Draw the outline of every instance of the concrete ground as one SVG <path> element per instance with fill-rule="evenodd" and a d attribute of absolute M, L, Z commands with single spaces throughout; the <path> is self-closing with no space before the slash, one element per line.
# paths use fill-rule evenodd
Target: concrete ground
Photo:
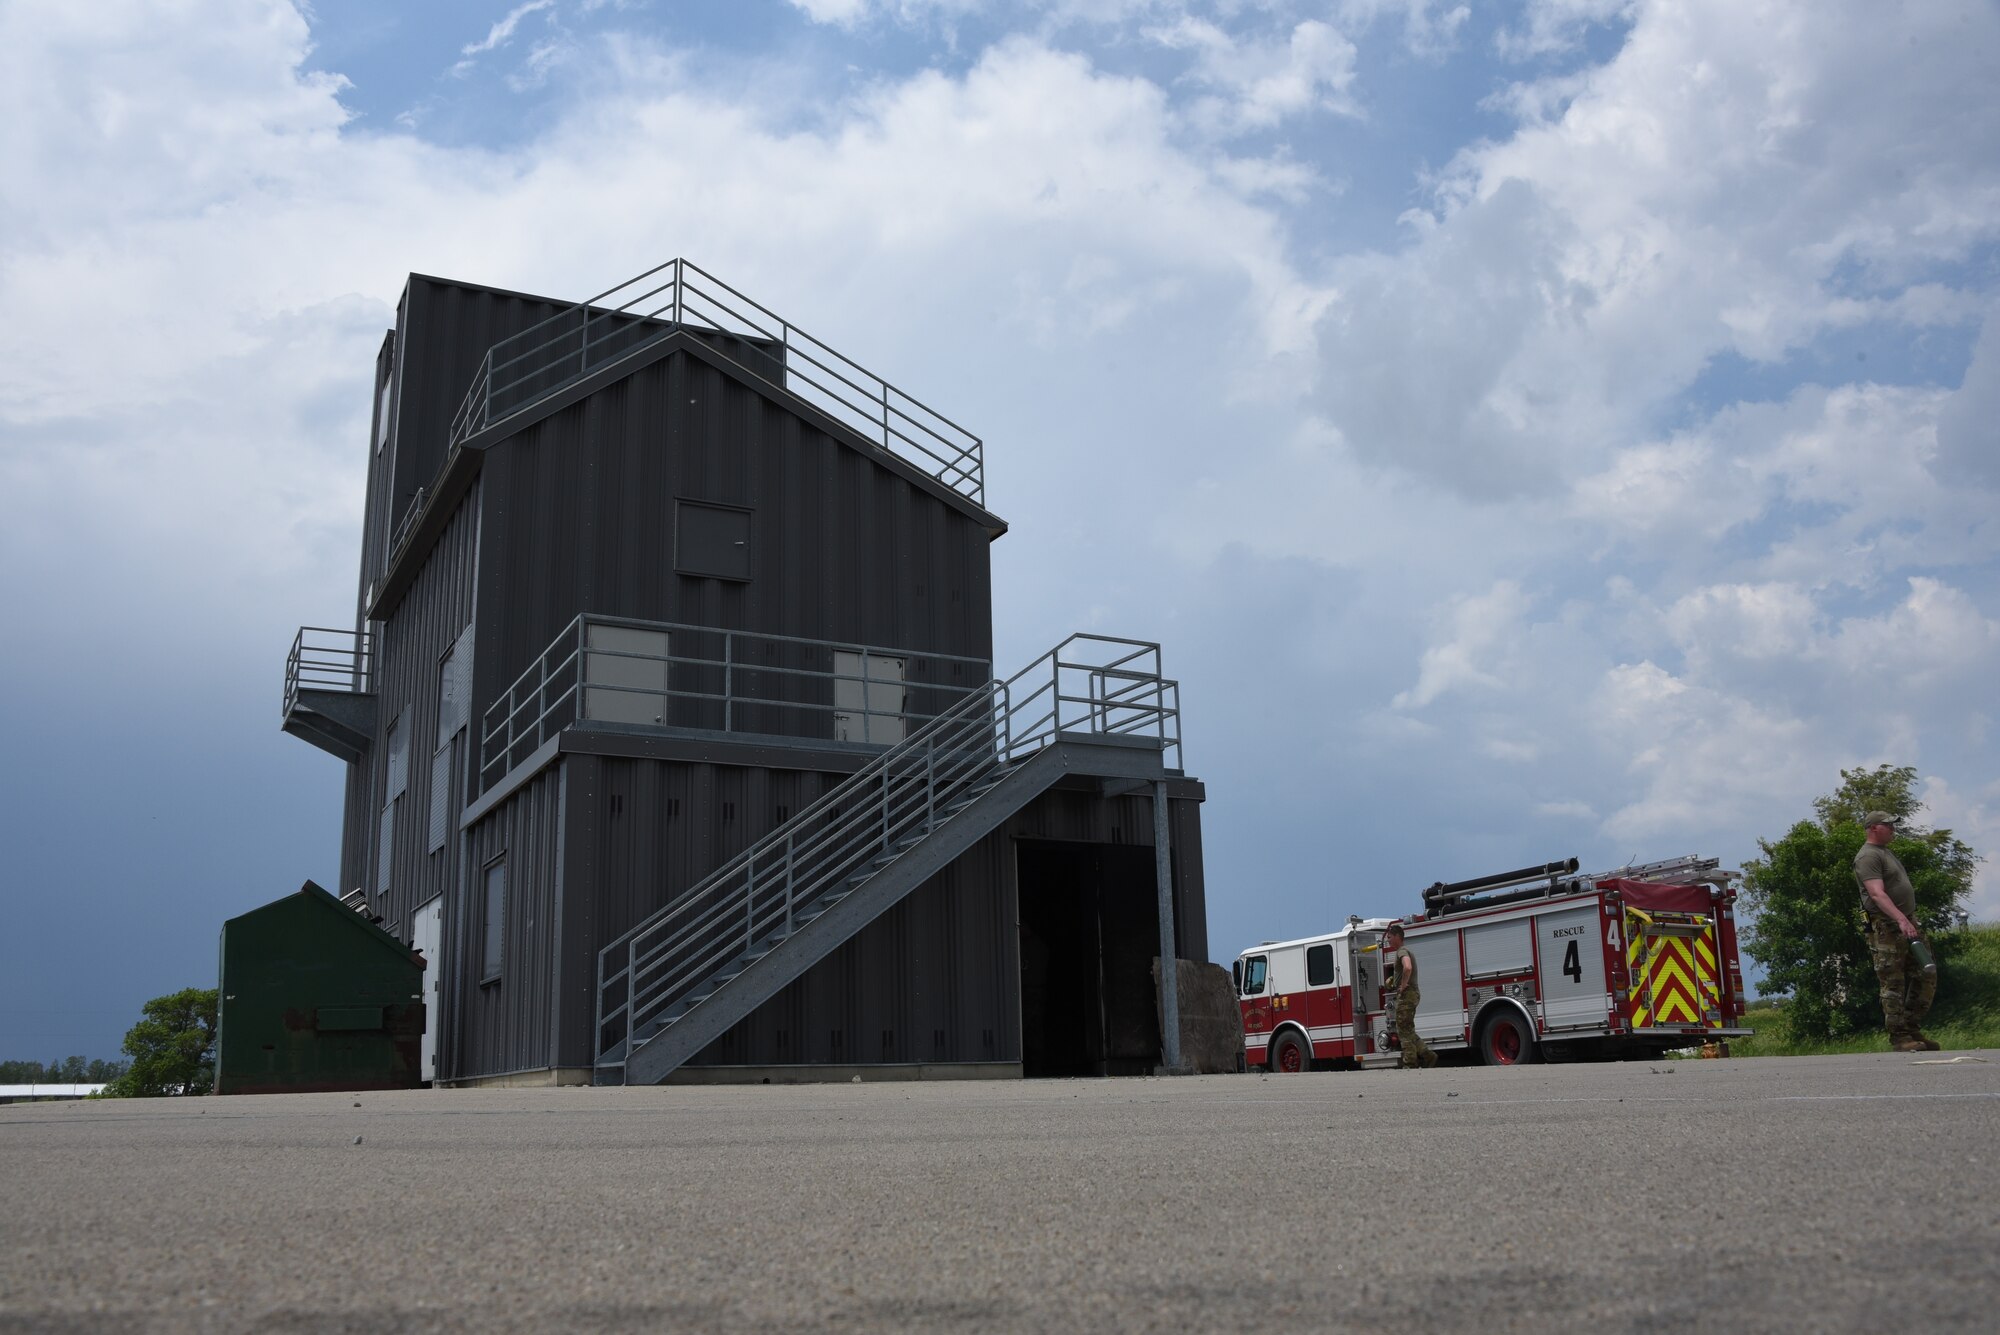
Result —
<path fill-rule="evenodd" d="M 1995 1330 L 2000 1318 L 2000 1053 L 1945 1065 L 1890 1055 L 1153 1080 L 457 1091 L 0 1106 L 0 1331 L 993 1330 Z"/>

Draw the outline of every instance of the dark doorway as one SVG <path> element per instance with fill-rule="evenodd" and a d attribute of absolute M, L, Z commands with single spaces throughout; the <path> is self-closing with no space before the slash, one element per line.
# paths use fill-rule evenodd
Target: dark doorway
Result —
<path fill-rule="evenodd" d="M 1159 943 L 1156 870 L 1153 849 L 1143 846 L 1024 841 L 1017 844 L 1021 962 L 1023 1075 L 1027 1078 L 1148 1074 L 1160 1063 L 1160 1035 L 1152 967 Z"/>

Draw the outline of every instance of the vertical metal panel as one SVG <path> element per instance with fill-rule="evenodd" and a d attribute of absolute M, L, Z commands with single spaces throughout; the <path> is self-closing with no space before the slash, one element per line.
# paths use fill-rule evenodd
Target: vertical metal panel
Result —
<path fill-rule="evenodd" d="M 557 882 L 561 874 L 563 762 L 550 766 L 483 817 L 469 830 L 468 872 L 457 895 L 456 932 L 447 924 L 459 963 L 444 979 L 459 1020 L 452 1052 L 440 1055 L 441 1079 L 458 1080 L 559 1066 L 550 1042 L 550 1017 L 557 1004 Z M 497 980 L 483 981 L 479 964 L 483 922 L 479 906 L 481 870 L 502 857 L 506 861 L 507 890 L 503 964 Z"/>
<path fill-rule="evenodd" d="M 1019 948 L 1015 845 L 1025 839 L 1151 846 L 1154 828 L 1150 795 L 1104 798 L 1088 791 L 1059 790 L 1045 794 L 698 1055 L 690 1066 L 1003 1061 L 1021 1061 Z M 1198 854 L 1199 804 L 1187 797 L 1169 802 L 1178 955 L 1206 960 L 1205 908 L 1202 903 Z M 612 762 L 674 769 L 668 762 Z"/>
<path fill-rule="evenodd" d="M 383 575 L 386 544 L 421 488 L 434 481 L 447 454 L 449 425 L 491 345 L 566 309 L 572 304 L 412 274 L 400 303 L 395 341 L 396 404 L 393 436 L 383 456 L 387 466 L 372 470 L 361 582 L 363 589 Z"/>
<path fill-rule="evenodd" d="M 368 592 L 371 582 L 380 577 L 384 544 L 392 518 L 388 515 L 390 495 L 393 487 L 393 441 L 383 442 L 378 449 L 378 438 L 382 428 L 379 400 L 366 446 L 368 466 L 357 605 L 356 625 L 359 630 L 369 602 Z M 389 331 L 377 356 L 375 377 L 370 389 L 389 376 L 392 392 L 397 381 L 397 350 L 408 304 L 407 288 L 398 305 L 397 328 Z"/>
<path fill-rule="evenodd" d="M 347 766 L 341 846 L 340 877 L 337 889 L 341 895 L 362 888 L 372 862 L 373 845 L 372 832 L 374 814 L 370 804 L 374 770 L 369 763 L 352 763 Z"/>
<path fill-rule="evenodd" d="M 476 483 L 451 519 L 407 595 L 378 626 L 375 635 L 375 684 L 385 725 L 396 727 L 402 746 L 415 747 L 438 735 L 443 666 L 471 619 L 479 491 Z M 465 747 L 453 747 L 450 765 L 403 765 L 405 777 L 395 820 L 380 823 L 394 835 L 388 844 L 370 849 L 371 886 L 387 885 L 374 904 L 388 931 L 408 940 L 410 916 L 418 905 L 445 893 L 455 885 L 459 842 L 448 837 L 436 845 L 429 836 L 434 782 L 442 778 L 451 788 L 441 803 L 453 826 L 466 801 Z M 383 744 L 371 755 L 374 771 L 370 797 L 377 812 L 393 790 L 391 748 Z M 455 652 L 458 658 L 474 653 L 469 639 Z"/>
<path fill-rule="evenodd" d="M 487 549 L 482 560 L 475 709 L 483 710 L 581 611 L 991 658 L 988 532 L 967 514 L 806 423 L 793 412 L 687 352 L 676 352 L 490 447 L 483 465 Z M 675 503 L 686 498 L 752 511 L 752 574 L 747 582 L 679 574 L 673 567 Z"/>

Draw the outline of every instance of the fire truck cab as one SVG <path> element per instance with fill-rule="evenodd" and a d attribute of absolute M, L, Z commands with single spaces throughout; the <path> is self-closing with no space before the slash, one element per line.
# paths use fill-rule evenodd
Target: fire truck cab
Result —
<path fill-rule="evenodd" d="M 1240 956 L 1232 968 L 1242 1008 L 1247 1062 L 1287 1072 L 1310 1069 L 1315 1062 L 1349 1067 L 1374 1050 L 1372 1039 L 1383 1011 L 1381 937 L 1393 919 L 1351 919 L 1346 927 L 1331 934 L 1289 941 L 1264 943 Z M 1418 957 L 1419 978 L 1423 977 L 1425 959 Z"/>

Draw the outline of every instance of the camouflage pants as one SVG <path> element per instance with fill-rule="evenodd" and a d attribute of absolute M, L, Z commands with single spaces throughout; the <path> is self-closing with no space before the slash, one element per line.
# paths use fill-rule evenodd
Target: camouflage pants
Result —
<path fill-rule="evenodd" d="M 1401 1063 L 1404 1068 L 1416 1068 L 1429 1065 L 1432 1054 L 1426 1043 L 1417 1035 L 1414 1019 L 1421 994 L 1416 987 L 1403 988 L 1397 995 L 1394 1012 L 1394 1023 L 1401 1047 Z"/>
<path fill-rule="evenodd" d="M 1924 972 L 1911 955 L 1907 939 L 1888 918 L 1870 915 L 1868 927 L 1869 948 L 1879 983 L 1885 1026 L 1892 1043 L 1917 1038 L 1922 1020 L 1930 1009 L 1936 986 L 1936 974 Z"/>

